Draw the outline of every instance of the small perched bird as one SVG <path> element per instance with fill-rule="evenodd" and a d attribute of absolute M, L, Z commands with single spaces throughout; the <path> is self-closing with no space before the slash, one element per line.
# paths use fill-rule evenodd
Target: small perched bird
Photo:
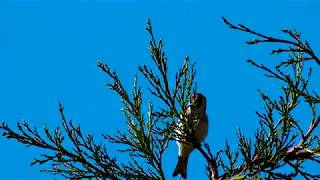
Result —
<path fill-rule="evenodd" d="M 194 147 L 191 142 L 186 141 L 186 133 L 192 134 L 195 141 L 194 143 L 201 143 L 206 136 L 208 132 L 208 117 L 206 111 L 206 97 L 199 93 L 196 93 L 192 98 L 189 106 L 186 111 L 186 119 L 181 118 L 178 124 L 176 131 L 177 136 L 176 140 L 178 147 L 178 161 L 175 169 L 173 173 L 174 177 L 180 174 L 185 180 L 187 177 L 187 168 L 188 160 L 189 156 L 194 149 Z"/>

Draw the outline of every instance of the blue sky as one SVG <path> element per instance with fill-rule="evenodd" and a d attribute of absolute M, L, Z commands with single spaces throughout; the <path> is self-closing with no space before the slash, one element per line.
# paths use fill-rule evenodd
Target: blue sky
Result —
<path fill-rule="evenodd" d="M 262 73 L 246 63 L 246 59 L 251 58 L 268 65 L 278 59 L 270 56 L 266 46 L 250 47 L 243 43 L 252 36 L 230 30 L 220 21 L 223 15 L 234 22 L 245 24 L 259 31 L 273 35 L 281 35 L 280 30 L 284 28 L 294 28 L 303 33 L 303 38 L 308 39 L 315 50 L 319 50 L 320 42 L 318 21 L 320 4 L 315 1 L 226 1 L 206 1 L 202 2 L 190 1 L 160 1 L 156 2 L 138 1 L 38 1 L 0 1 L 0 80 L 1 84 L 0 95 L 0 121 L 6 121 L 11 125 L 24 119 L 41 129 L 46 123 L 50 128 L 60 124 L 57 108 L 59 100 L 64 104 L 67 117 L 80 124 L 85 132 L 92 133 L 97 137 L 102 133 L 113 134 L 117 128 L 124 129 L 124 120 L 120 111 L 121 105 L 118 97 L 105 87 L 106 77 L 96 66 L 96 60 L 103 60 L 119 73 L 126 87 L 131 87 L 133 76 L 137 70 L 138 65 L 152 63 L 147 49 L 149 37 L 145 30 L 146 18 L 151 17 L 156 36 L 163 38 L 170 66 L 174 71 L 183 61 L 183 57 L 187 55 L 197 63 L 197 74 L 198 90 L 207 96 L 210 125 L 207 141 L 214 150 L 222 148 L 227 138 L 234 146 L 237 125 L 247 134 L 251 135 L 258 122 L 254 112 L 263 108 L 256 89 L 262 89 L 274 95 L 279 90 L 277 85 L 264 78 Z M 39 167 L 30 167 L 29 162 L 41 152 L 34 148 L 27 148 L 15 142 L 0 138 L 1 179 L 54 179 L 51 175 L 39 173 Z M 189 179 L 206 179 L 204 171 L 205 161 L 197 151 L 191 156 L 188 174 Z M 165 171 L 169 178 L 175 165 L 177 146 L 172 142 L 163 162 L 167 165 Z"/>

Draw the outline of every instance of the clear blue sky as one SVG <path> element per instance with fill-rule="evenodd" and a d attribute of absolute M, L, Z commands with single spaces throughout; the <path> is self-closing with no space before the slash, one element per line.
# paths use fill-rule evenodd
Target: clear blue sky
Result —
<path fill-rule="evenodd" d="M 176 69 L 186 55 L 197 62 L 197 74 L 198 90 L 207 96 L 210 123 L 208 141 L 214 151 L 222 148 L 227 138 L 234 146 L 236 127 L 239 126 L 250 136 L 258 123 L 254 111 L 263 108 L 256 89 L 262 89 L 272 94 L 279 90 L 277 85 L 265 79 L 261 72 L 248 65 L 245 60 L 251 58 L 267 64 L 278 59 L 269 55 L 264 46 L 250 47 L 243 43 L 251 36 L 229 30 L 221 21 L 222 15 L 234 22 L 245 24 L 265 33 L 279 35 L 282 28 L 294 28 L 302 32 L 305 39 L 309 39 L 315 50 L 320 49 L 319 22 L 320 16 L 319 12 L 320 4 L 315 1 L 272 1 L 268 2 L 241 1 L 213 2 L 179 1 L 174 2 L 166 1 L 151 2 L 143 1 L 46 1 L 34 1 L 0 0 L 0 121 L 7 121 L 10 126 L 23 119 L 40 128 L 46 124 L 52 128 L 60 124 L 57 106 L 59 101 L 63 102 L 67 117 L 82 125 L 84 132 L 93 133 L 97 138 L 102 133 L 112 134 L 117 128 L 122 129 L 124 124 L 123 117 L 120 111 L 121 105 L 118 98 L 104 86 L 106 79 L 96 66 L 96 60 L 102 60 L 118 71 L 126 86 L 130 87 L 138 65 L 151 63 L 147 47 L 149 38 L 144 28 L 147 17 L 151 17 L 156 35 L 164 39 L 166 52 L 170 62 L 170 68 Z M 29 162 L 43 151 L 33 148 L 27 148 L 15 142 L 0 138 L 0 179 L 54 179 L 51 175 L 39 173 L 39 167 L 30 167 Z M 204 167 L 206 162 L 197 151 L 191 156 L 188 174 L 189 179 L 205 179 Z M 163 162 L 167 165 L 165 171 L 169 178 L 176 163 L 177 147 L 172 142 Z"/>

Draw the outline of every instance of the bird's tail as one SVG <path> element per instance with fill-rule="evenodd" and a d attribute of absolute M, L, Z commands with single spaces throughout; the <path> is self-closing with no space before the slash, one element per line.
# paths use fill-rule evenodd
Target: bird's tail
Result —
<path fill-rule="evenodd" d="M 178 158 L 178 161 L 175 169 L 173 173 L 173 177 L 177 176 L 179 173 L 185 180 L 187 177 L 187 169 L 188 157 L 184 158 L 183 159 L 180 155 Z"/>

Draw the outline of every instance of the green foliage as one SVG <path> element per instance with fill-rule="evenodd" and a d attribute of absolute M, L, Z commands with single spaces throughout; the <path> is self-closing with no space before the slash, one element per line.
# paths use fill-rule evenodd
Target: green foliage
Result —
<path fill-rule="evenodd" d="M 239 144 L 239 151 L 232 154 L 227 144 L 224 154 L 230 162 L 226 163 L 219 160 L 224 173 L 220 178 L 222 179 L 233 177 L 234 175 L 252 178 L 256 176 L 274 179 L 290 179 L 299 176 L 299 175 L 307 179 L 320 178 L 320 174 L 310 174 L 302 167 L 308 160 L 318 164 L 320 162 L 317 154 L 317 150 L 319 146 L 319 138 L 315 131 L 320 121 L 320 118 L 317 113 L 317 106 L 320 102 L 319 95 L 309 86 L 309 82 L 312 72 L 312 68 L 305 70 L 306 63 L 313 62 L 320 66 L 320 62 L 307 41 L 303 42 L 300 38 L 300 33 L 286 29 L 281 31 L 287 35 L 290 39 L 281 39 L 261 34 L 241 24 L 237 25 L 230 23 L 227 19 L 223 18 L 224 22 L 229 28 L 251 34 L 257 37 L 257 38 L 246 43 L 250 45 L 265 43 L 288 45 L 286 49 L 281 48 L 272 50 L 270 54 L 288 54 L 288 60 L 278 62 L 274 67 L 268 67 L 248 59 L 249 63 L 265 72 L 265 76 L 279 82 L 281 95 L 273 99 L 261 91 L 259 93 L 264 104 L 264 112 L 256 112 L 259 119 L 260 126 L 256 131 L 253 139 L 246 138 L 240 131 L 238 132 Z M 300 109 L 305 104 L 309 107 L 311 114 L 311 119 L 302 119 L 310 124 L 306 132 L 299 122 L 302 121 L 294 117 L 294 112 Z M 284 167 L 291 168 L 291 173 L 282 173 L 280 169 Z M 242 158 L 242 162 L 239 162 L 239 153 Z"/>

